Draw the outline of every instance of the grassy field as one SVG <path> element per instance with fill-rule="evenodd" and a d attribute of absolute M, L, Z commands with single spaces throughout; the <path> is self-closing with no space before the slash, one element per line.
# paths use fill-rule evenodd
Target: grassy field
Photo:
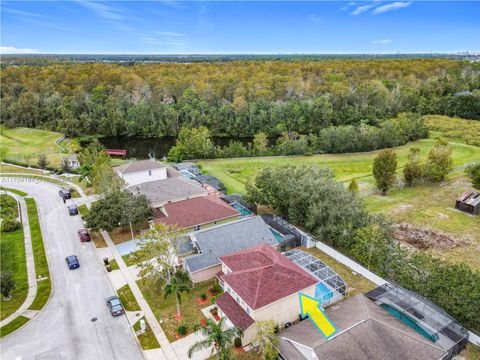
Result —
<path fill-rule="evenodd" d="M 349 181 L 354 178 L 361 179 L 368 182 L 368 177 L 371 177 L 373 159 L 377 156 L 378 151 L 372 151 L 374 152 L 346 154 L 329 154 L 310 156 L 286 156 L 257 158 L 223 159 L 208 160 L 198 161 L 197 164 L 201 166 L 202 170 L 205 174 L 212 174 L 222 180 L 227 187 L 229 193 L 245 193 L 245 183 L 264 167 L 294 164 L 314 164 L 331 168 L 339 181 Z M 455 165 L 461 165 L 467 162 L 480 159 L 480 148 L 478 147 L 456 143 L 451 143 Z M 412 147 L 419 147 L 424 157 L 436 142 L 432 139 L 426 139 L 409 143 L 407 145 L 395 148 L 398 158 L 399 167 L 406 163 L 409 150 Z"/>
<path fill-rule="evenodd" d="M 26 298 L 28 293 L 28 281 L 26 263 L 25 245 L 23 228 L 21 226 L 18 230 L 11 232 L 2 232 L 0 235 L 0 265 L 2 273 L 8 271 L 12 272 L 13 278 L 16 284 L 15 288 L 11 293 L 11 299 L 7 301 L 4 300 L 2 295 L 0 302 L 0 320 L 5 319 L 17 310 L 22 305 Z M 1 195 L 1 197 L 6 197 L 11 198 L 7 195 Z"/>
<path fill-rule="evenodd" d="M 205 319 L 201 309 L 211 304 L 201 305 L 196 301 L 202 293 L 208 293 L 209 288 L 213 286 L 214 282 L 213 280 L 200 284 L 191 289 L 189 293 L 182 293 L 182 299 L 181 312 L 184 317 L 180 322 L 174 319 L 176 312 L 176 303 L 175 296 L 171 296 L 164 299 L 163 290 L 146 284 L 141 279 L 137 282 L 145 298 L 148 302 L 158 320 L 159 320 L 168 340 L 171 342 L 176 340 L 175 335 L 177 328 L 181 325 L 186 325 L 189 334 L 193 332 L 193 327 L 199 324 L 200 320 Z"/>
<path fill-rule="evenodd" d="M 37 207 L 34 199 L 30 198 L 25 199 L 27 204 L 29 220 L 31 235 L 33 251 L 35 263 L 36 276 L 46 277 L 47 278 L 37 283 L 37 294 L 32 304 L 29 309 L 36 310 L 41 310 L 48 300 L 51 290 L 51 282 L 48 264 L 47 260 L 38 216 Z"/>
<path fill-rule="evenodd" d="M 145 320 L 146 324 L 146 329 L 145 333 L 138 335 L 137 334 L 138 340 L 139 340 L 142 347 L 142 349 L 147 350 L 151 349 L 160 348 L 160 345 L 157 340 L 154 334 L 144 316 L 140 319 L 134 324 L 133 329 L 136 331 L 140 330 L 140 321 L 141 319 Z"/>
<path fill-rule="evenodd" d="M 7 335 L 16 330 L 28 322 L 30 319 L 26 317 L 22 316 L 18 316 L 17 318 L 6 325 L 0 328 L 0 338 L 1 338 Z"/>
<path fill-rule="evenodd" d="M 1 125 L 0 130 L 0 159 L 9 162 L 32 165 L 36 164 L 38 154 L 46 154 L 49 162 L 49 166 L 59 167 L 63 157 L 65 157 L 68 150 L 65 144 L 57 145 L 56 141 L 62 137 L 60 133 L 28 128 L 15 128 L 11 129 Z"/>
<path fill-rule="evenodd" d="M 476 146 L 480 146 L 480 121 L 474 120 L 470 120 L 438 115 L 428 115 L 423 117 L 425 124 L 431 132 L 431 137 L 438 136 L 444 137 L 456 141 Z"/>
<path fill-rule="evenodd" d="M 444 258 L 445 260 L 457 263 L 464 262 L 476 269 L 480 269 L 480 219 L 457 210 L 454 207 L 455 199 L 467 189 L 472 187 L 470 181 L 462 172 L 458 171 L 450 174 L 442 184 L 428 184 L 418 185 L 411 188 L 393 189 L 385 196 L 374 194 L 365 197 L 368 209 L 373 212 L 379 212 L 389 215 L 394 221 L 399 223 L 404 222 L 436 229 L 468 241 L 469 245 L 446 250 L 433 249 L 429 251 Z"/>

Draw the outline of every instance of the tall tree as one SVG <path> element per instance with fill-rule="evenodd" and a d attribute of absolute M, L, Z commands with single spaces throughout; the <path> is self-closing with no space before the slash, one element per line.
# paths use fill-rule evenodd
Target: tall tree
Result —
<path fill-rule="evenodd" d="M 424 175 L 431 180 L 436 182 L 443 181 L 448 173 L 450 173 L 453 168 L 452 149 L 448 146 L 448 142 L 442 139 L 438 139 L 434 147 L 429 153 L 423 171 Z"/>
<path fill-rule="evenodd" d="M 268 140 L 267 135 L 263 132 L 259 132 L 255 134 L 253 141 L 253 149 L 256 154 L 260 156 L 263 156 L 268 150 Z"/>
<path fill-rule="evenodd" d="M 420 148 L 410 148 L 408 157 L 408 161 L 403 170 L 404 177 L 405 183 L 406 181 L 407 186 L 413 186 L 414 182 L 419 180 L 422 176 L 422 170 L 420 162 Z"/>
<path fill-rule="evenodd" d="M 373 163 L 373 174 L 376 184 L 377 188 L 381 191 L 383 195 L 386 195 L 387 191 L 392 187 L 395 182 L 397 165 L 397 155 L 393 150 L 389 149 L 385 149 L 380 151 Z"/>
<path fill-rule="evenodd" d="M 259 352 L 262 354 L 264 360 L 274 360 L 278 359 L 278 353 L 277 348 L 278 340 L 276 332 L 277 332 L 278 326 L 273 320 L 264 320 L 262 321 L 256 321 L 255 325 L 256 329 L 256 334 L 253 341 L 258 347 Z"/>
<path fill-rule="evenodd" d="M 222 317 L 218 323 L 211 319 L 206 319 L 206 325 L 199 328 L 199 332 L 205 339 L 198 341 L 191 346 L 188 351 L 188 356 L 190 359 L 195 352 L 212 347 L 211 355 L 215 352 L 216 360 L 228 360 L 230 357 L 230 352 L 233 345 L 233 339 L 236 337 L 242 337 L 243 333 L 241 329 L 235 326 L 228 328 L 225 325 L 225 317 Z"/>

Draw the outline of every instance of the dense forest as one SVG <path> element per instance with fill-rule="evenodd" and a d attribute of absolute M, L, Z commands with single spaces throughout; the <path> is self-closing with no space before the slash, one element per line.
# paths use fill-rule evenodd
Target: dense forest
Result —
<path fill-rule="evenodd" d="M 9 126 L 39 127 L 64 133 L 70 136 L 97 134 L 109 136 L 154 136 L 177 135 L 181 127 L 207 126 L 213 136 L 252 136 L 262 130 L 269 136 L 276 136 L 284 132 L 295 132 L 301 134 L 318 134 L 329 126 L 364 125 L 378 126 L 402 112 L 414 112 L 420 114 L 440 114 L 480 120 L 480 64 L 446 59 L 335 59 L 319 61 L 247 61 L 141 64 L 126 65 L 105 63 L 85 64 L 64 63 L 41 66 L 6 66 L 2 68 L 1 106 L 2 122 Z"/>

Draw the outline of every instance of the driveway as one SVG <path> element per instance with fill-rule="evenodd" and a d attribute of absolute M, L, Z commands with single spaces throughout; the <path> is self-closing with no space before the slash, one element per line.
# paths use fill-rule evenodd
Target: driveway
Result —
<path fill-rule="evenodd" d="M 93 243 L 80 243 L 76 231 L 83 226 L 80 216 L 69 216 L 66 206 L 58 195 L 59 187 L 47 182 L 6 182 L 1 178 L 1 184 L 6 187 L 15 188 L 29 193 L 37 202 L 52 280 L 52 292 L 50 300 L 41 312 L 25 326 L 0 341 L 2 360 L 21 360 L 36 359 L 40 360 L 77 359 L 127 359 L 131 360 L 144 359 L 125 317 L 111 318 L 104 300 L 114 293 L 100 260 L 96 255 Z M 81 265 L 78 270 L 68 270 L 64 260 L 66 255 L 77 254 Z M 67 205 L 76 200 L 67 200 Z M 98 319 L 92 322 L 93 317 Z"/>

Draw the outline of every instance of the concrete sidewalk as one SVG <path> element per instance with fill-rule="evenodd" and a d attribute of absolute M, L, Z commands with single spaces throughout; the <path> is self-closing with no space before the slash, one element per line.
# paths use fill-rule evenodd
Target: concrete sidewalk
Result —
<path fill-rule="evenodd" d="M 21 218 L 23 229 L 25 246 L 26 262 L 28 281 L 28 293 L 25 300 L 18 310 L 0 322 L 0 328 L 8 324 L 22 314 L 31 315 L 28 309 L 34 301 L 37 291 L 37 284 L 34 259 L 31 237 L 28 215 L 27 206 L 25 200 L 19 195 L 6 191 L 3 192 L 16 199 L 20 206 L 19 210 L 19 214 Z"/>

